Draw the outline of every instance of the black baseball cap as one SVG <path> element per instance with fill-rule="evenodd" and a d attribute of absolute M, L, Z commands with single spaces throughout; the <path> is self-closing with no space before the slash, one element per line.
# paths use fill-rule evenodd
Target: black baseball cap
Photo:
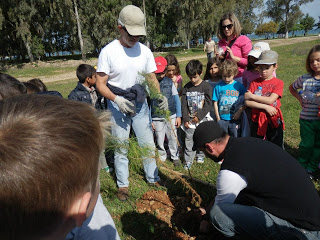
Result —
<path fill-rule="evenodd" d="M 209 143 L 218 138 L 222 138 L 225 134 L 224 130 L 220 127 L 218 123 L 214 121 L 206 121 L 198 125 L 194 133 L 193 138 L 194 143 L 193 146 L 192 150 L 194 151 L 201 147 L 205 147 L 205 143 Z"/>

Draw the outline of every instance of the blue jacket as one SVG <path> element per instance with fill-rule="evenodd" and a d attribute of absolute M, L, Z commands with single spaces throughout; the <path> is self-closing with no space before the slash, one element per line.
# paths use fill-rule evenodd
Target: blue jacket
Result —
<path fill-rule="evenodd" d="M 81 84 L 83 83 L 78 82 L 76 88 L 69 93 L 68 99 L 73 100 L 84 102 L 89 104 L 92 105 L 92 100 L 90 94 L 86 88 Z M 97 97 L 98 97 L 95 107 L 98 110 L 103 110 L 107 109 L 107 102 L 104 97 L 100 95 L 100 94 L 96 89 Z"/>

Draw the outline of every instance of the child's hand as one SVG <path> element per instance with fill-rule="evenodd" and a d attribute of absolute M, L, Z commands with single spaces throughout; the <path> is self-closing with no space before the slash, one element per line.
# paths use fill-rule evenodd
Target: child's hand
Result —
<path fill-rule="evenodd" d="M 155 127 L 152 121 L 151 125 L 154 132 L 155 131 Z"/>
<path fill-rule="evenodd" d="M 181 118 L 179 117 L 177 117 L 175 123 L 176 128 L 179 128 L 181 124 Z"/>
<path fill-rule="evenodd" d="M 238 111 L 234 113 L 233 118 L 234 120 L 238 120 L 240 118 L 242 111 Z"/>
<path fill-rule="evenodd" d="M 267 113 L 271 116 L 275 116 L 277 113 L 277 109 L 271 106 L 266 106 L 266 109 L 265 109 Z"/>
<path fill-rule="evenodd" d="M 184 124 L 185 128 L 189 128 L 189 122 L 185 122 Z"/>
<path fill-rule="evenodd" d="M 251 100 L 253 95 L 255 94 L 252 94 L 252 92 L 248 90 L 244 95 L 244 99 L 247 100 Z"/>
<path fill-rule="evenodd" d="M 198 123 L 199 121 L 199 120 L 195 115 L 192 119 L 193 124 L 194 123 Z"/>
<path fill-rule="evenodd" d="M 320 97 L 320 92 L 317 92 L 316 95 L 316 97 Z"/>

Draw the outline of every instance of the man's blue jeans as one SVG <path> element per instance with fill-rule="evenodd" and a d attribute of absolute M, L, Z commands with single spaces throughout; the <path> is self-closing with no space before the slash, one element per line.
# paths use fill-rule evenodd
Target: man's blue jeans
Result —
<path fill-rule="evenodd" d="M 234 239 L 257 239 L 261 240 L 266 239 L 289 240 L 315 240 L 320 239 L 320 231 L 309 231 L 294 226 L 290 223 L 256 207 L 242 205 L 230 203 L 221 203 L 214 205 L 210 212 L 211 221 L 215 228 L 221 232 L 227 237 L 231 237 Z"/>
<path fill-rule="evenodd" d="M 142 147 L 146 147 L 150 149 L 150 156 L 153 157 L 143 158 L 148 156 L 141 156 L 142 161 L 144 166 L 145 176 L 148 182 L 154 183 L 160 180 L 158 173 L 158 169 L 154 158 L 155 154 L 155 146 L 150 122 L 149 111 L 146 99 L 144 103 L 136 103 L 136 116 L 130 116 L 119 111 L 118 105 L 112 101 L 108 101 L 108 109 L 111 111 L 112 115 L 111 119 L 112 123 L 112 136 L 118 141 L 123 144 L 128 144 L 131 125 L 135 133 L 138 141 L 138 144 Z M 129 169 L 128 167 L 129 161 L 127 157 L 128 149 L 126 148 L 120 148 L 115 150 L 114 159 L 115 171 L 117 178 L 117 183 L 118 187 L 128 187 L 129 183 L 128 176 L 129 178 Z"/>

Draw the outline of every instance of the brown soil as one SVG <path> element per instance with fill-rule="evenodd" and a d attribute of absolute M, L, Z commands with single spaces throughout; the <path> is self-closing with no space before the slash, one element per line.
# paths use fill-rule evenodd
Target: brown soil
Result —
<path fill-rule="evenodd" d="M 154 239 L 181 240 L 193 240 L 216 239 L 220 239 L 221 235 L 217 232 L 215 232 L 211 224 L 205 220 L 207 217 L 202 215 L 200 209 L 192 206 L 190 198 L 176 196 L 170 199 L 166 192 L 161 190 L 153 190 L 145 193 L 136 203 L 137 211 L 140 214 L 151 214 L 157 219 L 153 221 L 154 227 Z"/>
<path fill-rule="evenodd" d="M 75 69 L 79 64 L 84 63 L 82 60 L 56 60 L 54 61 L 48 61 L 46 62 L 38 61 L 35 63 L 28 63 L 21 66 L 24 68 L 31 68 L 35 66 L 41 67 L 45 67 L 50 66 L 59 67 L 74 66 Z M 320 38 L 317 36 L 308 36 L 306 37 L 301 37 L 285 39 L 280 39 L 262 40 L 269 43 L 271 47 L 284 45 L 288 45 L 296 43 L 315 40 Z M 74 71 L 68 72 L 51 76 L 37 76 L 46 83 L 50 82 L 65 81 L 72 80 L 76 80 L 75 72 Z M 188 61 L 192 59 L 197 59 L 206 58 L 206 54 L 205 53 L 196 56 L 184 57 L 178 57 L 178 61 L 182 62 L 183 61 Z M 86 62 L 86 63 L 94 66 L 97 65 L 97 59 L 93 59 Z M 31 78 L 25 77 L 19 77 L 18 79 L 21 81 L 26 81 Z"/>

